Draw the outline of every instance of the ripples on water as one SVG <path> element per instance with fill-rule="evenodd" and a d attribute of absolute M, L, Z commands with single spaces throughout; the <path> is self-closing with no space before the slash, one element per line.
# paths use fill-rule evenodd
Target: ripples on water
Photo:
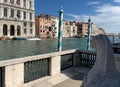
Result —
<path fill-rule="evenodd" d="M 57 41 L 59 40 L 55 39 L 49 39 L 45 40 L 35 41 L 24 40 L 14 41 L 16 40 L 6 41 L 0 41 L 0 60 L 12 59 L 17 58 L 29 56 L 35 55 L 44 54 L 52 52 L 57 52 Z M 87 38 L 63 38 L 63 45 L 62 50 L 77 49 L 79 49 L 86 50 L 87 44 Z"/>
<path fill-rule="evenodd" d="M 3 60 L 17 58 L 24 57 L 34 55 L 43 54 L 52 52 L 56 52 L 57 50 L 57 39 L 50 39 L 46 40 L 34 41 L 25 40 L 21 40 L 17 41 L 13 40 L 9 41 L 0 41 L 0 60 Z M 64 38 L 63 41 L 63 50 L 75 49 L 79 48 L 80 49 L 85 49 L 86 47 L 85 48 L 86 42 L 86 38 L 73 38 L 67 39 L 69 38 Z"/>

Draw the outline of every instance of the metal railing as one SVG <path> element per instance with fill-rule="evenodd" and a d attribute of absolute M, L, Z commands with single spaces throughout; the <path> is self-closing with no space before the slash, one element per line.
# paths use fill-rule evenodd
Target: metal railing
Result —
<path fill-rule="evenodd" d="M 113 52 L 119 54 L 120 54 L 120 46 L 113 46 Z"/>
<path fill-rule="evenodd" d="M 67 55 L 62 55 L 61 58 L 61 70 L 63 70 L 69 68 L 73 66 L 73 54 L 65 54 Z"/>
<path fill-rule="evenodd" d="M 94 52 L 85 51 L 81 51 L 80 54 L 80 65 L 83 66 L 91 68 L 94 64 L 96 59 L 96 53 Z"/>
<path fill-rule="evenodd" d="M 4 87 L 5 81 L 5 72 L 4 67 L 0 67 L 0 87 Z"/>
<path fill-rule="evenodd" d="M 42 77 L 47 76 L 52 76 L 61 72 L 59 71 L 73 66 L 82 66 L 89 67 L 91 68 L 94 64 L 96 60 L 96 53 L 91 51 L 86 51 L 73 49 L 73 50 L 62 51 L 60 52 L 56 52 L 45 54 L 40 55 L 32 56 L 16 59 L 10 60 L 0 61 L 0 87 L 9 87 L 9 84 L 12 84 L 12 87 L 16 87 L 16 84 L 19 85 L 29 84 L 29 82 L 33 81 L 34 84 L 34 80 L 39 79 Z M 116 58 L 120 58 L 119 56 Z M 16 83 L 14 86 L 15 81 Z M 119 62 L 118 59 L 117 61 Z M 16 77 L 17 75 L 17 79 Z M 18 79 L 19 77 L 19 81 Z M 5 83 L 6 81 L 6 85 Z M 23 87 L 22 85 L 21 87 Z M 26 87 L 25 85 L 24 87 Z M 118 67 L 119 69 L 119 66 Z M 20 83 L 21 82 L 23 83 Z"/>
<path fill-rule="evenodd" d="M 49 74 L 49 61 L 50 63 L 49 58 L 45 58 L 47 59 L 42 59 L 33 61 L 25 62 L 24 65 L 24 83 L 35 80 L 36 79 L 46 76 L 50 75 Z"/>
<path fill-rule="evenodd" d="M 32 56 L 16 59 L 10 60 L 0 61 L 0 67 L 6 67 L 4 68 L 0 68 L 0 87 L 4 87 L 4 83 L 6 79 L 7 83 L 11 83 L 13 86 L 15 80 L 17 85 L 16 77 L 16 76 L 18 76 L 17 78 L 20 78 L 20 81 L 22 81 L 24 80 L 23 84 L 29 84 L 29 82 L 33 81 L 42 77 L 55 75 L 56 73 L 60 73 L 59 69 L 60 70 L 63 70 L 70 67 L 75 66 L 79 66 L 79 65 L 88 67 L 92 67 L 93 66 L 96 59 L 96 53 L 94 52 L 88 51 L 84 51 L 73 49 L 74 50 L 69 50 L 60 52 L 56 52 L 45 54 L 40 55 Z M 5 74 L 6 72 L 8 77 L 9 74 L 9 76 L 12 75 L 12 77 L 13 78 L 9 77 L 5 79 L 4 80 Z M 12 70 L 10 69 L 14 69 L 14 71 Z M 9 80 L 12 79 L 13 79 L 14 80 Z M 18 84 L 20 84 L 19 81 Z M 60 67 L 61 65 L 61 69 Z M 19 67 L 19 71 L 18 69 Z M 12 73 L 9 73 L 10 72 Z M 16 73 L 17 72 L 19 73 Z"/>

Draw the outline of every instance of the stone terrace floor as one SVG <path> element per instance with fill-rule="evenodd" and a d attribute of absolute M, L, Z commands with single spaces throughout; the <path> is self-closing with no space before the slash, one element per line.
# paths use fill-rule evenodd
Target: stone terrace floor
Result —
<path fill-rule="evenodd" d="M 33 87 L 80 87 L 81 84 L 84 76 L 87 75 L 90 69 L 91 68 L 79 67 L 73 67 L 62 71 L 61 74 L 56 75 L 54 76 L 44 77 L 44 79 L 37 82 L 35 83 L 37 84 L 30 86 Z"/>

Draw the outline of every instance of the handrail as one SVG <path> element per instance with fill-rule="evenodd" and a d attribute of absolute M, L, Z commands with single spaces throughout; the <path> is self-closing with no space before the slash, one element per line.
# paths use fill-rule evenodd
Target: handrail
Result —
<path fill-rule="evenodd" d="M 76 52 L 76 49 L 72 49 L 74 50 L 68 50 L 60 52 L 55 52 L 51 53 L 43 54 L 32 56 L 25 57 L 14 59 L 6 60 L 0 61 L 0 67 L 11 65 L 18 64 L 30 61 L 42 59 L 49 58 L 56 56 L 65 55 L 63 54 L 68 54 Z"/>
<path fill-rule="evenodd" d="M 71 50 L 67 50 L 59 52 L 55 52 L 44 54 L 37 55 L 33 56 L 24 57 L 15 59 L 12 59 L 0 61 L 0 67 L 7 66 L 11 65 L 18 64 L 26 62 L 31 61 L 42 59 L 49 58 L 56 56 L 58 56 L 68 54 L 78 52 L 83 52 L 95 54 L 97 53 L 95 51 L 83 50 L 77 49 L 73 49 Z"/>

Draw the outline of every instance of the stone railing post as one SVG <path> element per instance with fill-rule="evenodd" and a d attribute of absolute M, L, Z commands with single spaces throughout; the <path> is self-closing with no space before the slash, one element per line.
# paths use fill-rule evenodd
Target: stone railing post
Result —
<path fill-rule="evenodd" d="M 120 64 L 120 58 L 119 54 L 114 55 L 115 57 L 115 65 L 118 72 L 120 73 L 120 66 L 119 68 Z"/>
<path fill-rule="evenodd" d="M 20 63 L 22 64 L 18 64 L 7 66 L 5 68 L 5 87 L 23 87 L 24 81 L 24 63 Z"/>
<path fill-rule="evenodd" d="M 60 73 L 61 65 L 61 56 L 56 56 L 51 58 L 50 69 L 50 75 L 52 76 L 56 74 L 59 74 Z"/>

